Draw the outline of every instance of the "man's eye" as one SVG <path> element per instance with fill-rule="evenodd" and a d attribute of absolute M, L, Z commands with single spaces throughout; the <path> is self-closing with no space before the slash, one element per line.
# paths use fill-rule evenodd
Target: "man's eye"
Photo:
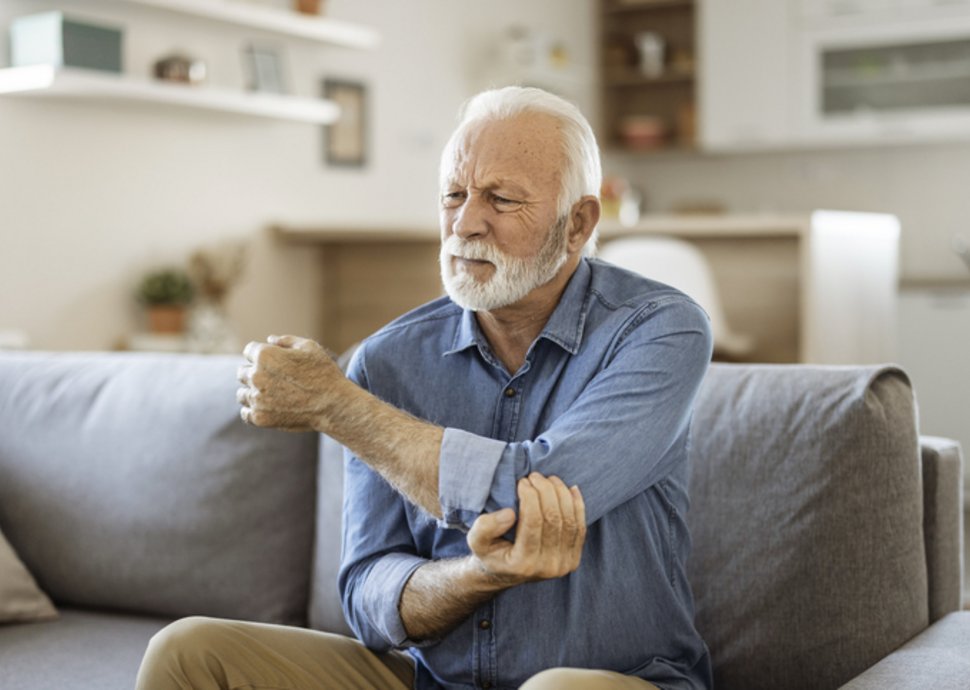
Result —
<path fill-rule="evenodd" d="M 520 202 L 516 200 L 510 199 L 496 194 L 492 194 L 492 199 L 496 204 L 506 206 L 514 206 L 519 204 Z"/>
<path fill-rule="evenodd" d="M 447 207 L 454 207 L 459 205 L 465 200 L 465 193 L 461 191 L 456 191 L 452 192 L 448 192 L 442 196 L 442 204 Z"/>

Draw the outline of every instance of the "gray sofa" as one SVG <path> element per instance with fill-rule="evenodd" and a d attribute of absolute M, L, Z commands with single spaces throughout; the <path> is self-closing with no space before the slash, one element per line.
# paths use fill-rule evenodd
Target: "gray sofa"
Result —
<path fill-rule="evenodd" d="M 339 445 L 316 436 L 250 429 L 239 422 L 234 398 L 237 358 L 176 355 L 0 353 L 0 530 L 60 612 L 57 621 L 0 624 L 0 689 L 129 690 L 150 635 L 173 619 L 189 615 L 236 617 L 346 632 L 336 593 L 342 472 Z M 693 430 L 692 523 L 695 544 L 689 568 L 697 602 L 697 623 L 712 650 L 717 688 L 967 688 L 970 684 L 970 613 L 958 611 L 961 593 L 960 453 L 951 441 L 924 438 L 921 452 L 911 389 L 903 373 L 893 368 L 713 365 L 698 400 Z"/>

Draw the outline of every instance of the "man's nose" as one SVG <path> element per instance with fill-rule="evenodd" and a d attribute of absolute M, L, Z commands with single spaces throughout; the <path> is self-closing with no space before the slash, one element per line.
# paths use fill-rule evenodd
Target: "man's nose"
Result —
<path fill-rule="evenodd" d="M 482 236 L 488 233 L 489 227 L 487 215 L 487 205 L 476 195 L 470 195 L 458 210 L 452 226 L 452 233 L 464 239 Z"/>

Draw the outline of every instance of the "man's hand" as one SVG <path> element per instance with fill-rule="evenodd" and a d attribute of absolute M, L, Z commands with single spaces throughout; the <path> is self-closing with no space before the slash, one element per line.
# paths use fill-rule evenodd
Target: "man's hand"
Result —
<path fill-rule="evenodd" d="M 293 336 L 271 336 L 266 343 L 250 342 L 243 353 L 249 363 L 238 368 L 238 377 L 243 386 L 237 390 L 237 400 L 242 405 L 241 416 L 246 423 L 261 427 L 272 427 L 292 431 L 309 431 L 321 429 L 343 386 L 348 382 L 334 361 L 322 347 L 314 341 Z"/>
<path fill-rule="evenodd" d="M 416 569 L 406 584 L 400 600 L 399 611 L 409 638 L 416 640 L 427 640 L 439 638 L 469 617 L 479 607 L 501 591 L 528 582 L 561 577 L 575 570 L 579 566 L 586 534 L 584 501 L 577 486 L 570 489 L 557 477 L 547 478 L 536 472 L 518 483 L 519 515 L 514 544 L 502 537 L 517 521 L 512 508 L 478 516 L 466 538 L 472 552 L 468 557 L 430 561 Z"/>
<path fill-rule="evenodd" d="M 510 508 L 479 516 L 466 537 L 478 566 L 494 583 L 503 587 L 511 587 L 522 583 L 560 577 L 578 569 L 586 534 L 585 507 L 579 487 L 568 488 L 562 480 L 554 476 L 547 478 L 535 471 L 528 477 L 518 482 L 519 512 L 514 544 L 502 538 L 515 521 L 515 514 Z"/>

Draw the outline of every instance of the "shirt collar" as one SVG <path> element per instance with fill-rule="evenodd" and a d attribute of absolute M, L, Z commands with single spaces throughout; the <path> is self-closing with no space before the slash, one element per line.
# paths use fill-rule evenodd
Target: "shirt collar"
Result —
<path fill-rule="evenodd" d="M 577 354 L 581 342 L 589 305 L 588 299 L 591 270 L 587 259 L 583 258 L 572 275 L 555 309 L 537 339 L 544 338 L 557 344 L 571 354 Z M 489 349 L 487 341 L 480 329 L 473 310 L 464 309 L 460 320 L 456 328 L 452 347 L 442 354 L 449 355 L 459 352 L 474 346 L 485 352 Z"/>

